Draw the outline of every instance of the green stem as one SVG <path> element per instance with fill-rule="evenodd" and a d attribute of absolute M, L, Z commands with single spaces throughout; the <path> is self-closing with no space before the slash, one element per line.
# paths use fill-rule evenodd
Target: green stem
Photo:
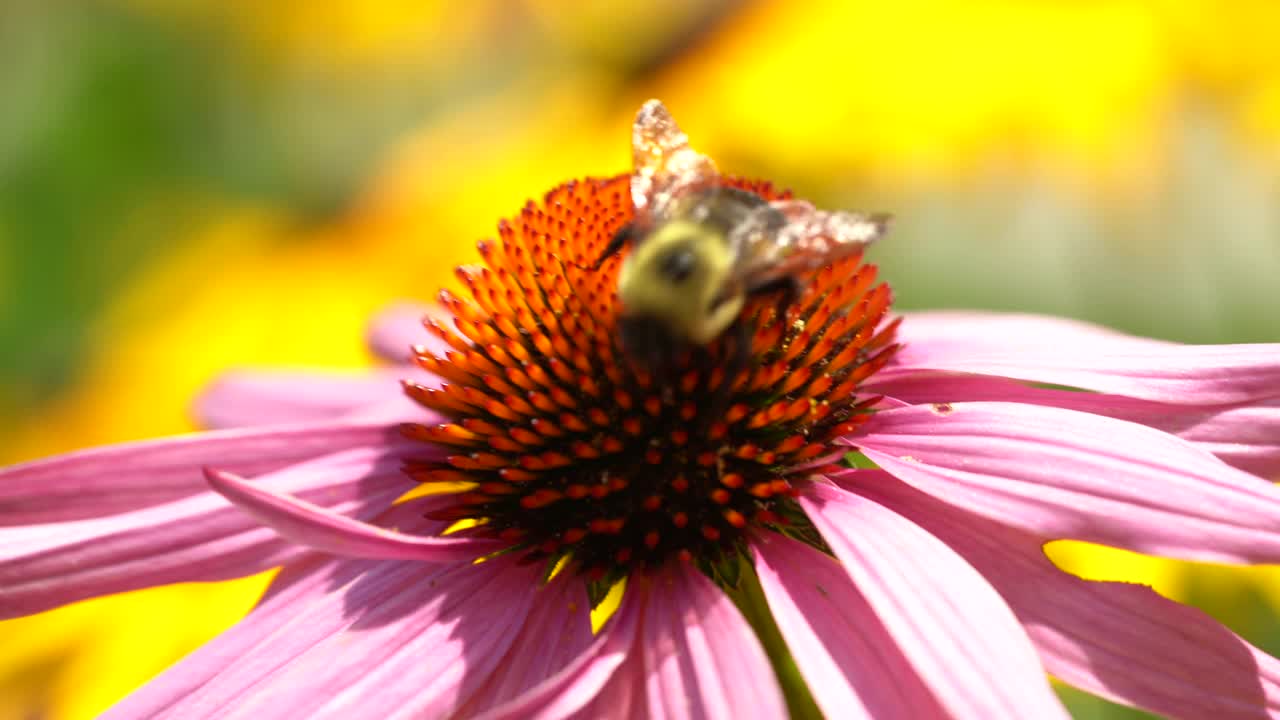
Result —
<path fill-rule="evenodd" d="M 780 632 L 769 608 L 760 582 L 751 563 L 739 556 L 738 582 L 725 590 L 749 622 L 766 651 L 782 689 L 791 717 L 795 720 L 820 720 L 824 717 L 816 704 Z"/>

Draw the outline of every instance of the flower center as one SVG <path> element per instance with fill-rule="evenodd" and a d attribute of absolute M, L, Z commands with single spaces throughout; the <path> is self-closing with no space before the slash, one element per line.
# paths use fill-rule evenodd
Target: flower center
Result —
<path fill-rule="evenodd" d="M 441 520 L 476 520 L 474 532 L 500 537 L 532 559 L 561 560 L 596 580 L 621 576 L 637 565 L 657 565 L 678 554 L 710 563 L 741 551 L 744 534 L 754 527 L 783 527 L 804 521 L 791 493 L 804 472 L 840 453 L 834 442 L 868 417 L 872 400 L 856 398 L 857 386 L 886 363 L 893 351 L 893 324 L 881 324 L 891 300 L 888 286 L 875 283 L 875 269 L 854 256 L 802 278 L 804 289 L 784 310 L 768 297 L 749 304 L 739 319 L 745 332 L 728 333 L 705 348 L 683 348 L 660 374 L 633 361 L 619 341 L 615 259 L 596 272 L 588 268 L 631 213 L 627 176 L 565 184 L 549 193 L 542 204 L 529 203 L 515 220 L 500 224 L 501 241 L 478 244 L 485 266 L 457 269 L 470 299 L 443 291 L 439 299 L 453 315 L 455 330 L 430 321 L 428 327 L 453 349 L 438 355 L 421 351 L 418 364 L 445 380 L 439 389 L 407 384 L 410 396 L 451 420 L 445 424 L 405 426 L 408 436 L 457 449 L 446 461 L 409 464 L 409 475 L 423 482 L 466 482 L 471 489 L 452 496 L 455 502 L 432 515 Z M 769 200 L 786 197 L 765 183 L 725 181 Z M 749 363 L 731 361 L 740 342 L 749 343 Z"/>

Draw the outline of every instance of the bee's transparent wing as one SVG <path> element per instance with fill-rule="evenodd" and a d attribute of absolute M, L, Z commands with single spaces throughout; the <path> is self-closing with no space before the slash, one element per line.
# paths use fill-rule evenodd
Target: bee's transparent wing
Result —
<path fill-rule="evenodd" d="M 743 258 L 742 271 L 756 281 L 814 269 L 861 251 L 886 233 L 890 219 L 887 214 L 869 214 L 841 211 L 823 211 L 804 200 L 773 201 L 758 209 L 731 234 L 731 241 Z"/>
<path fill-rule="evenodd" d="M 634 170 L 631 180 L 631 195 L 637 213 L 644 212 L 662 215 L 673 199 L 689 188 L 709 183 L 718 177 L 718 171 L 710 158 L 690 148 L 687 136 L 679 127 L 665 106 L 659 100 L 649 100 L 642 107 L 636 117 L 633 127 L 632 145 Z"/>
<path fill-rule="evenodd" d="M 886 214 L 870 214 L 842 211 L 826 211 L 817 209 L 806 201 L 790 200 L 771 203 L 771 207 L 779 212 L 787 219 L 787 223 L 779 232 L 779 245 L 791 246 L 810 254 L 826 256 L 835 255 L 844 256 L 864 248 L 882 237 L 887 230 L 890 217 Z"/>

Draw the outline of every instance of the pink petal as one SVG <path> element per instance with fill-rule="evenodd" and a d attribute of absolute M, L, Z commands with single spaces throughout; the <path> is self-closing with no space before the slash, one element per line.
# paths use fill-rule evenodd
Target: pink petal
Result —
<path fill-rule="evenodd" d="M 209 470 L 207 476 L 211 487 L 246 512 L 290 540 L 317 550 L 343 556 L 376 559 L 414 560 L 431 563 L 467 562 L 502 548 L 498 541 L 408 535 L 358 521 L 282 492 L 253 483 L 228 473 Z"/>
<path fill-rule="evenodd" d="M 25 615 L 89 597 L 171 583 L 218 580 L 249 575 L 284 563 L 303 552 L 214 493 L 205 493 L 118 515 L 67 522 L 0 529 L 0 618 Z M 254 481 L 257 485 L 297 494 L 334 512 L 368 518 L 385 510 L 413 484 L 401 472 L 401 457 L 367 448 L 335 454 L 259 477 Z"/>
<path fill-rule="evenodd" d="M 908 487 L 878 471 L 858 471 L 839 479 L 842 483 L 910 518 L 959 552 L 1001 592 L 1025 626 L 1050 673 L 1071 684 L 1102 697 L 1174 718 L 1212 718 L 1248 720 L 1261 717 L 1280 717 L 1280 661 L 1260 651 L 1200 611 L 1163 598 L 1144 586 L 1086 581 L 1058 570 L 1042 553 L 1039 538 L 981 519 Z"/>
<path fill-rule="evenodd" d="M 395 718 L 445 717 L 459 710 L 495 672 L 526 619 L 537 584 L 538 568 L 517 566 L 509 557 L 483 563 L 442 566 L 418 563 L 339 560 L 327 562 L 307 561 L 240 624 L 192 654 L 104 715 L 108 718 L 295 717 L 320 718 L 378 717 Z"/>
<path fill-rule="evenodd" d="M 596 718 L 607 718 L 611 720 L 650 720 L 667 717 L 664 707 L 652 708 L 646 694 L 649 681 L 647 670 L 639 660 L 625 663 L 610 677 L 608 682 L 595 697 L 591 705 L 581 713 L 574 716 L 576 720 L 590 720 Z M 632 657 L 643 657 L 640 646 L 644 641 L 640 637 L 636 639 L 637 646 Z M 783 717 L 777 715 L 767 717 Z"/>
<path fill-rule="evenodd" d="M 644 692 L 650 718 L 673 718 L 785 717 L 786 708 L 769 661 L 754 633 L 728 596 L 690 564 L 677 563 L 666 572 L 653 578 L 634 578 L 626 591 L 641 596 L 635 601 L 646 603 L 638 645 L 638 657 L 631 658 L 646 672 Z"/>
<path fill-rule="evenodd" d="M 72 520 L 128 512 L 207 491 L 201 467 L 210 463 L 240 475 L 257 475 L 323 455 L 354 448 L 387 448 L 419 453 L 423 445 L 402 439 L 396 426 L 383 423 L 327 422 L 313 424 L 210 432 L 89 449 L 0 469 L 0 527 Z"/>
<path fill-rule="evenodd" d="M 1280 398 L 1272 398 L 1253 405 L 1204 406 L 1161 403 L 1118 395 L 1035 388 L 1010 379 L 973 375 L 921 374 L 870 383 L 865 391 L 910 404 L 945 403 L 980 401 L 1006 401 L 1065 408 L 1134 422 L 1174 434 L 1211 453 L 1234 467 L 1267 478 L 1280 477 Z"/>
<path fill-rule="evenodd" d="M 1254 403 L 1280 395 L 1280 344 L 1194 346 L 1158 344 L 1134 339 L 1090 344 L 1077 344 L 1065 336 L 1057 347 L 1035 345 L 1027 349 L 1021 338 L 1011 338 L 1003 348 L 999 343 L 984 343 L 911 341 L 906 333 L 904 348 L 895 356 L 893 365 L 877 375 L 883 381 L 922 371 L 943 371 L 994 375 L 1089 389 L 1168 403 L 1215 405 Z"/>
<path fill-rule="evenodd" d="M 443 351 L 447 346 L 435 336 L 427 332 L 423 325 L 424 319 L 431 317 L 447 321 L 448 313 L 442 307 L 405 301 L 391 305 L 381 311 L 372 319 L 367 332 L 367 344 L 378 357 L 395 364 L 409 364 L 413 356 L 411 347 L 418 345 L 437 348 Z"/>
<path fill-rule="evenodd" d="M 769 662 L 752 630 L 726 595 L 696 569 L 680 562 L 652 577 L 632 576 L 618 611 L 595 644 L 566 669 L 532 691 L 486 716 L 484 720 L 549 719 L 571 716 L 621 718 L 679 718 L 786 717 L 785 705 Z"/>
<path fill-rule="evenodd" d="M 757 571 L 774 617 L 816 702 L 828 718 L 917 718 L 942 717 L 946 714 L 837 560 L 793 539 L 770 533 L 753 543 Z"/>
<path fill-rule="evenodd" d="M 299 636 L 291 647 L 306 647 L 337 627 L 344 611 L 335 604 L 342 599 L 343 586 L 353 586 L 364 573 L 393 566 L 382 561 L 353 560 L 307 551 L 296 560 L 284 566 L 268 588 L 258 605 L 243 621 L 197 650 L 150 683 L 139 689 L 103 716 L 127 718 L 159 716 L 162 711 L 176 704 L 187 702 L 198 708 L 209 708 L 209 698 L 200 694 L 200 689 L 217 679 L 224 689 L 241 682 L 246 687 L 257 679 L 250 676 L 230 677 L 238 661 L 256 647 L 264 649 L 271 647 L 264 641 L 279 628 L 289 624 L 297 613 L 326 606 L 325 620 L 327 628 L 303 623 L 296 626 L 303 631 L 320 630 L 308 640 Z M 408 502 L 388 509 L 378 518 L 379 524 L 419 533 L 435 532 L 439 524 L 423 517 L 421 511 Z M 277 660 L 269 667 L 278 668 L 286 660 Z M 270 661 L 270 655 L 266 652 L 258 663 Z M 416 567 L 436 567 L 411 564 Z"/>
<path fill-rule="evenodd" d="M 1225 562 L 1275 562 L 1280 556 L 1280 489 L 1231 467 L 1182 440 L 1141 425 L 1063 409 L 1010 403 L 979 402 L 934 406 L 915 406 L 879 412 L 853 440 L 873 462 L 906 482 L 958 506 L 1047 538 L 1072 538 L 1108 544 L 1154 554 Z"/>
<path fill-rule="evenodd" d="M 562 670 L 510 701 L 477 716 L 477 720 L 557 720 L 570 717 L 580 717 L 580 711 L 614 685 L 613 681 L 634 651 L 642 608 L 636 603 L 626 601 L 626 595 L 616 614 L 611 617 L 594 643 Z M 606 696 L 613 707 L 595 713 L 602 717 L 621 717 L 630 704 L 616 692 Z"/>
<path fill-rule="evenodd" d="M 247 370 L 227 373 L 210 385 L 196 401 L 193 410 L 197 423 L 203 427 L 216 429 L 331 420 L 344 417 L 368 407 L 398 401 L 421 417 L 430 413 L 405 398 L 400 381 L 412 374 L 425 376 L 419 371 L 398 368 L 363 372 Z M 414 419 L 413 415 L 406 412 L 404 420 Z"/>
<path fill-rule="evenodd" d="M 1049 685 L 1032 645 L 1008 606 L 982 576 L 938 539 L 880 504 L 830 486 L 813 484 L 798 501 L 843 564 L 845 570 L 905 656 L 953 718 L 1068 718 Z"/>
<path fill-rule="evenodd" d="M 528 693 L 584 655 L 592 643 L 589 599 L 581 579 L 562 573 L 546 587 L 537 590 L 530 613 L 504 658 L 481 689 L 477 691 L 470 702 L 457 713 L 459 717 L 474 717 Z"/>

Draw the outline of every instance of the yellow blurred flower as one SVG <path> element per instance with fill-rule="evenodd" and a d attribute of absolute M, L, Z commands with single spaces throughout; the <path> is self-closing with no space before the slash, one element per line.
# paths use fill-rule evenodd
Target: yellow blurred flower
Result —
<path fill-rule="evenodd" d="M 523 0 L 522 5 L 551 44 L 572 60 L 644 71 L 691 43 L 696 43 L 701 32 L 739 11 L 743 3 L 733 0 L 651 0 L 639 3 L 631 0 L 579 0 L 571 3 L 564 0 Z"/>
<path fill-rule="evenodd" d="M 1242 119 L 1247 132 L 1254 137 L 1254 143 L 1264 149 L 1266 161 L 1274 167 L 1280 167 L 1280 69 L 1276 69 L 1266 84 L 1256 90 L 1248 99 L 1243 109 Z"/>
<path fill-rule="evenodd" d="M 403 253 L 420 253 L 451 233 L 470 242 L 496 233 L 495 220 L 509 214 L 542 188 L 552 187 L 572 176 L 617 174 L 631 164 L 627 136 L 632 109 L 606 101 L 612 87 L 605 78 L 579 77 L 549 80 L 534 77 L 500 95 L 457 107 L 450 116 L 406 138 L 391 152 L 391 160 L 353 211 L 348 230 L 363 244 L 384 244 L 390 259 Z"/>
<path fill-rule="evenodd" d="M 746 153 L 781 177 L 808 177 L 860 168 L 896 184 L 919 178 L 937 182 L 983 170 L 997 159 L 1016 165 L 1021 162 L 1060 163 L 1075 171 L 1136 164 L 1154 151 L 1147 131 L 1170 95 L 1170 64 L 1156 18 L 1135 3 L 1065 3 L 1055 2 L 918 0 L 902 3 L 812 1 L 800 3 L 759 3 L 672 69 L 658 87 L 695 129 L 705 116 L 733 119 L 699 134 L 720 145 L 721 153 Z"/>
<path fill-rule="evenodd" d="M 1148 2 L 1144 0 L 1074 3 L 1015 0 L 914 0 L 904 3 L 774 0 L 753 4 L 672 66 L 648 91 L 664 98 L 717 157 L 735 159 L 770 175 L 832 183 L 856 169 L 889 186 L 949 183 L 983 173 L 1048 168 L 1066 182 L 1140 184 L 1159 178 L 1175 111 L 1206 90 L 1216 91 L 1230 111 L 1249 112 L 1278 76 L 1274 39 L 1280 31 L 1280 7 L 1274 3 Z"/>
<path fill-rule="evenodd" d="M 281 0 L 264 0 L 260 2 L 219 2 L 215 0 L 119 0 L 137 12 L 197 23 L 208 32 L 226 33 L 242 40 L 257 55 L 299 67 L 371 67 L 444 58 L 474 42 L 478 33 L 495 17 L 496 3 L 451 3 L 440 0 L 329 0 L 302 6 Z"/>
<path fill-rule="evenodd" d="M 1151 12 L 1161 20 L 1172 47 L 1171 51 L 1190 78 L 1203 91 L 1229 96 L 1260 82 L 1267 83 L 1275 80 L 1275 73 L 1280 70 L 1280 54 L 1276 50 L 1275 39 L 1280 31 L 1280 6 L 1269 0 L 1234 0 L 1224 3 L 1207 0 L 1162 0 L 1148 4 Z"/>
<path fill-rule="evenodd" d="M 264 575 L 225 583 L 176 585 L 82 602 L 42 614 L 0 622 L 0 720 L 90 718 L 246 614 L 265 587 L 268 576 Z"/>
<path fill-rule="evenodd" d="M 864 0 L 770 0 L 742 5 L 723 1 L 634 3 L 613 0 L 456 3 L 340 0 L 309 6 L 305 13 L 286 2 L 222 3 L 209 0 L 116 0 L 146 14 L 185 19 L 210 32 L 241 39 L 251 51 L 295 70 L 342 67 L 397 75 L 466 73 L 467 57 L 515 52 L 547 68 L 584 61 L 615 72 L 676 57 L 645 91 L 662 96 L 698 132 L 718 157 L 738 156 L 777 176 L 806 176 L 858 167 L 897 182 L 965 176 L 976 170 L 1030 163 L 1055 167 L 1069 178 L 1134 182 L 1156 177 L 1172 112 L 1207 97 L 1274 144 L 1280 136 L 1280 118 L 1270 111 L 1280 76 L 1280 54 L 1273 49 L 1280 26 L 1280 6 L 1266 0 L 1114 0 L 1074 4 L 1051 0 L 913 0 L 893 4 Z"/>

